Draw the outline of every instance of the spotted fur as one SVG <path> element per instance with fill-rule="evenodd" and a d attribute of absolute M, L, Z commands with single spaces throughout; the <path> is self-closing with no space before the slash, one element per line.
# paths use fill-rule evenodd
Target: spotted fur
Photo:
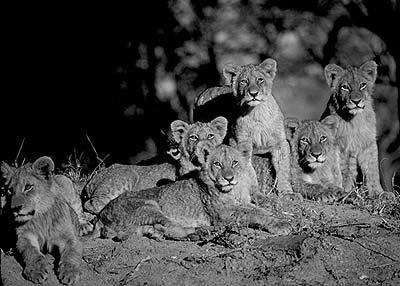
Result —
<path fill-rule="evenodd" d="M 354 187 L 357 176 L 357 166 L 359 166 L 363 175 L 370 199 L 380 196 L 384 192 L 380 184 L 378 161 L 378 153 L 376 139 L 376 118 L 373 105 L 372 95 L 377 75 L 377 64 L 373 61 L 369 61 L 358 67 L 351 67 L 343 68 L 334 64 L 330 64 L 325 67 L 325 77 L 332 93 L 322 119 L 329 115 L 333 115 L 337 117 L 338 121 L 336 136 L 340 148 L 343 183 L 345 191 L 350 192 Z"/>
<path fill-rule="evenodd" d="M 278 217 L 266 210 L 258 207 L 250 203 L 250 194 L 252 186 L 256 186 L 257 182 L 251 166 L 251 143 L 242 143 L 235 148 L 225 145 L 221 145 L 213 149 L 204 149 L 202 156 L 203 165 L 197 176 L 177 181 L 171 184 L 134 193 L 126 193 L 109 203 L 100 214 L 93 236 L 100 234 L 104 237 L 111 238 L 118 240 L 125 239 L 134 231 L 138 231 L 144 234 L 157 238 L 183 239 L 195 232 L 196 228 L 209 226 L 217 224 L 234 222 L 239 224 L 260 227 L 277 234 L 287 234 L 290 230 L 290 225 L 287 220 Z"/>
<path fill-rule="evenodd" d="M 10 210 L 14 218 L 17 239 L 16 246 L 17 252 L 21 256 L 24 269 L 23 274 L 25 278 L 35 283 L 40 283 L 46 280 L 51 267 L 44 254 L 58 250 L 60 257 L 57 270 L 58 278 L 62 284 L 71 285 L 77 281 L 80 275 L 80 267 L 82 256 L 82 246 L 78 238 L 79 221 L 77 215 L 65 198 L 63 193 L 67 191 L 62 183 L 53 174 L 54 164 L 50 157 L 41 157 L 32 164 L 27 164 L 17 168 L 12 167 L 3 161 L 1 168 L 2 174 L 5 179 L 10 193 L 9 198 Z"/>
<path fill-rule="evenodd" d="M 115 164 L 97 173 L 86 187 L 84 191 L 87 198 L 84 206 L 87 211 L 94 214 L 98 214 L 104 207 L 109 202 L 125 192 L 133 192 L 157 186 L 165 182 L 172 182 L 181 176 L 197 169 L 200 169 L 201 163 L 198 158 L 198 154 L 203 148 L 207 147 L 209 148 L 221 144 L 226 134 L 227 126 L 226 118 L 219 117 L 208 123 L 197 122 L 192 125 L 180 120 L 176 120 L 171 123 L 171 138 L 175 143 L 169 150 L 171 156 L 175 161 L 172 163 L 167 162 L 148 166 L 140 165 L 125 165 Z"/>

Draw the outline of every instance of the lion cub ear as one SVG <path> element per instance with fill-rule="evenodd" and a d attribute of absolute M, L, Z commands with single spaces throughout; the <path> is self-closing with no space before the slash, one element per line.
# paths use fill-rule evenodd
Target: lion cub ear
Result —
<path fill-rule="evenodd" d="M 359 69 L 363 75 L 365 77 L 372 83 L 374 83 L 376 79 L 377 75 L 377 65 L 375 61 L 371 60 L 372 61 L 368 61 L 361 65 Z"/>
<path fill-rule="evenodd" d="M 343 76 L 344 72 L 345 72 L 344 69 L 339 66 L 335 64 L 328 64 L 324 69 L 324 73 L 326 81 L 329 87 L 333 90 L 337 88 L 339 78 Z"/>
<path fill-rule="evenodd" d="M 301 121 L 298 119 L 294 117 L 289 117 L 284 120 L 284 125 L 285 129 L 286 137 L 288 140 L 292 140 L 293 136 Z"/>
<path fill-rule="evenodd" d="M 47 180 L 52 176 L 54 169 L 54 163 L 52 159 L 50 157 L 46 156 L 42 156 L 35 161 L 32 166 L 33 170 L 38 174 L 42 176 Z"/>
<path fill-rule="evenodd" d="M 6 179 L 6 183 L 8 183 L 8 182 L 14 174 L 15 170 L 15 168 L 9 165 L 5 162 L 3 161 L 1 164 L 1 174 L 4 179 Z"/>
<path fill-rule="evenodd" d="M 172 134 L 173 139 L 177 142 L 175 143 L 181 143 L 185 133 L 186 133 L 190 126 L 189 124 L 183 121 L 179 120 L 176 120 L 172 122 L 170 126 Z"/>
<path fill-rule="evenodd" d="M 221 116 L 217 117 L 210 122 L 211 127 L 215 129 L 222 139 L 225 138 L 227 131 L 228 126 L 228 122 L 226 118 Z"/>
<path fill-rule="evenodd" d="M 238 65 L 231 63 L 229 63 L 225 65 L 223 69 L 223 74 L 226 84 L 232 87 L 234 83 L 235 78 L 239 75 L 242 69 L 242 67 Z"/>
<path fill-rule="evenodd" d="M 263 62 L 259 64 L 259 68 L 260 67 L 265 71 L 266 71 L 268 76 L 272 79 L 274 79 L 276 74 L 277 68 L 277 63 L 275 60 L 271 58 L 267 58 L 267 59 L 263 61 Z"/>
<path fill-rule="evenodd" d="M 242 141 L 238 143 L 237 144 L 235 148 L 242 154 L 244 158 L 250 162 L 251 162 L 251 159 L 253 150 L 253 146 L 251 141 L 249 140 L 245 140 L 247 141 Z"/>
<path fill-rule="evenodd" d="M 319 121 L 323 124 L 329 128 L 334 136 L 335 136 L 336 132 L 338 127 L 339 121 L 336 115 L 330 115 Z"/>

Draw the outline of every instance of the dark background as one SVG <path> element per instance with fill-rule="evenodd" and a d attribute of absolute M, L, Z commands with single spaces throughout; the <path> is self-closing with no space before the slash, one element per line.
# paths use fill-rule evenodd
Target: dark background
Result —
<path fill-rule="evenodd" d="M 350 0 L 324 1 L 320 0 L 298 1 L 225 0 L 215 1 L 163 1 L 149 0 L 133 2 L 128 6 L 89 4 L 72 6 L 64 5 L 17 5 L 13 7 L 2 7 L 5 34 L 3 38 L 3 89 L 1 93 L 1 142 L 0 159 L 13 163 L 23 140 L 25 140 L 17 162 L 31 161 L 42 155 L 52 156 L 58 166 L 72 158 L 82 160 L 89 171 L 99 162 L 95 157 L 106 158 L 107 165 L 114 162 L 133 163 L 153 156 L 162 150 L 163 140 L 160 130 L 167 128 L 171 121 L 178 118 L 188 120 L 189 108 L 194 97 L 205 88 L 221 82 L 220 73 L 224 64 L 231 61 L 239 64 L 258 63 L 269 56 L 278 60 L 278 73 L 274 85 L 274 93 L 285 115 L 317 119 L 321 115 L 330 93 L 323 79 L 323 67 L 329 63 L 359 65 L 372 58 L 379 64 L 376 94 L 380 158 L 387 182 L 391 182 L 399 167 L 398 72 L 396 66 L 400 61 L 396 30 L 399 13 L 397 1 Z"/>

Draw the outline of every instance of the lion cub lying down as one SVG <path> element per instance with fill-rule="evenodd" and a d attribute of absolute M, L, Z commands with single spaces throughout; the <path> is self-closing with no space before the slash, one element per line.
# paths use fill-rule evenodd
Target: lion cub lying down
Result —
<path fill-rule="evenodd" d="M 2 176 L 6 179 L 6 183 L 11 194 L 9 207 L 14 217 L 17 240 L 16 245 L 17 252 L 21 257 L 24 269 L 23 274 L 25 278 L 35 283 L 42 283 L 47 277 L 51 266 L 43 253 L 56 251 L 59 255 L 57 274 L 59 281 L 66 285 L 72 285 L 78 280 L 80 273 L 80 265 L 82 257 L 82 246 L 78 238 L 79 219 L 77 215 L 68 202 L 64 193 L 69 191 L 62 182 L 66 177 L 53 176 L 54 162 L 48 157 L 41 157 L 32 164 L 27 164 L 17 168 L 12 167 L 3 161 L 1 166 Z"/>
<path fill-rule="evenodd" d="M 115 164 L 96 174 L 87 186 L 84 191 L 88 198 L 84 204 L 85 210 L 97 215 L 104 207 L 109 202 L 117 197 L 125 191 L 133 192 L 154 187 L 162 184 L 163 181 L 174 181 L 181 176 L 194 170 L 201 169 L 197 158 L 202 145 L 207 145 L 211 147 L 221 144 L 226 134 L 228 122 L 224 117 L 218 117 L 206 123 L 200 122 L 189 124 L 180 120 L 176 120 L 171 123 L 171 135 L 176 144 L 177 148 L 176 153 L 173 157 L 174 163 L 167 162 L 159 164 L 149 165 L 125 165 Z"/>
<path fill-rule="evenodd" d="M 340 165 L 340 159 L 339 146 L 336 144 L 334 135 L 339 121 L 333 116 L 329 116 L 321 121 L 309 120 L 300 121 L 294 118 L 289 118 L 285 120 L 285 124 L 287 131 L 287 138 L 289 139 L 291 148 L 291 181 L 294 191 L 299 193 L 306 198 L 326 202 L 332 202 L 345 195 L 342 185 L 342 177 Z"/>
<path fill-rule="evenodd" d="M 250 142 L 242 142 L 235 148 L 225 145 L 220 145 L 210 150 L 205 148 L 203 151 L 202 168 L 196 176 L 163 186 L 132 193 L 127 192 L 110 202 L 101 212 L 92 237 L 100 236 L 117 240 L 126 240 L 132 232 L 136 231 L 154 238 L 184 239 L 189 235 L 195 233 L 197 227 L 205 227 L 219 224 L 236 223 L 247 226 L 261 228 L 275 234 L 289 234 L 291 227 L 287 220 L 275 217 L 272 213 L 250 203 L 251 188 L 258 186 L 255 177 L 247 174 L 253 172 L 251 164 L 251 156 L 252 148 Z"/>

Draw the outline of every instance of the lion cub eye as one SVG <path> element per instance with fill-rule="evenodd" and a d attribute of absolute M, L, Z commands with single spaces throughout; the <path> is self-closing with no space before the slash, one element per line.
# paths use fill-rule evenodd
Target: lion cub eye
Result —
<path fill-rule="evenodd" d="M 350 86 L 346 84 L 345 84 L 341 86 L 341 89 L 344 91 L 349 92 L 350 90 Z"/>
<path fill-rule="evenodd" d="M 364 82 L 363 81 L 360 85 L 360 90 L 364 90 L 367 86 L 368 85 Z"/>
<path fill-rule="evenodd" d="M 244 86 L 247 85 L 248 81 L 245 79 L 244 79 L 240 81 L 240 85 Z"/>
<path fill-rule="evenodd" d="M 260 77 L 260 78 L 257 79 L 258 84 L 262 84 L 264 81 L 264 79 Z"/>
<path fill-rule="evenodd" d="M 300 140 L 301 143 L 305 144 L 309 144 L 309 139 L 306 137 L 302 137 Z"/>
<path fill-rule="evenodd" d="M 210 140 L 214 139 L 214 134 L 208 134 L 207 137 L 208 140 Z"/>
<path fill-rule="evenodd" d="M 198 139 L 198 135 L 194 134 L 193 134 L 189 136 L 189 140 L 193 141 L 197 141 Z"/>
<path fill-rule="evenodd" d="M 233 160 L 232 163 L 232 167 L 234 167 L 238 166 L 239 162 L 237 160 Z"/>
<path fill-rule="evenodd" d="M 320 138 L 320 143 L 324 143 L 327 139 L 327 136 L 322 135 Z"/>
<path fill-rule="evenodd" d="M 222 168 L 222 164 L 220 162 L 216 161 L 212 164 L 217 168 Z"/>
<path fill-rule="evenodd" d="M 24 188 L 24 192 L 28 192 L 32 190 L 33 189 L 33 185 L 29 184 L 26 184 Z"/>

